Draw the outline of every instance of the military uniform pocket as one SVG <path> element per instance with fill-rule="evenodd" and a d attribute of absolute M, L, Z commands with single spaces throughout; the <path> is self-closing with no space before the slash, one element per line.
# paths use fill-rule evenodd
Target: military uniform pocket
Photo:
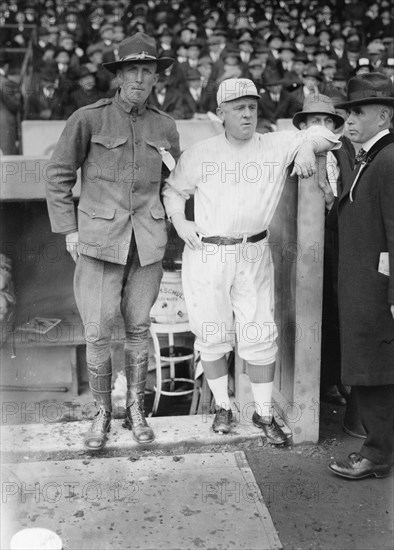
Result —
<path fill-rule="evenodd" d="M 124 169 L 125 159 L 125 145 L 127 142 L 128 138 L 124 136 L 113 136 L 98 134 L 94 134 L 91 138 L 91 160 L 90 164 L 93 162 L 96 166 L 97 178 L 113 182 L 119 180 L 119 174 L 121 174 Z M 89 170 L 93 170 L 91 166 Z"/>
<path fill-rule="evenodd" d="M 80 242 L 99 246 L 103 246 L 106 244 L 110 227 L 113 219 L 114 219 L 116 210 L 112 209 L 78 204 L 78 229 Z"/>

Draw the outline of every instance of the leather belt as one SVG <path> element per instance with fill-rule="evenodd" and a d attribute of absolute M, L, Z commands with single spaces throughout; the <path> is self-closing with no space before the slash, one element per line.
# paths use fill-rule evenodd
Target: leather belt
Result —
<path fill-rule="evenodd" d="M 203 237 L 201 242 L 208 243 L 218 245 L 231 245 L 238 244 L 246 242 L 254 243 L 264 239 L 267 235 L 267 229 L 262 232 L 246 238 L 235 238 L 215 236 L 209 237 Z"/>

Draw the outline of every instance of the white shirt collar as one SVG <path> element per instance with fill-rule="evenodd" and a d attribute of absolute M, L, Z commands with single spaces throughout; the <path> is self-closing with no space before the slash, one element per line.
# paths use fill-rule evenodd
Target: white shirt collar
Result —
<path fill-rule="evenodd" d="M 362 145 L 362 148 L 367 152 L 371 149 L 373 145 L 377 142 L 384 136 L 390 133 L 388 129 L 386 129 L 381 131 L 371 138 L 366 142 Z"/>

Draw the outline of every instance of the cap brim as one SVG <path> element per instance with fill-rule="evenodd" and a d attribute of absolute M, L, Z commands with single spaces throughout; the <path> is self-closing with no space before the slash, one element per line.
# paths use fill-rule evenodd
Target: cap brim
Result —
<path fill-rule="evenodd" d="M 293 116 L 293 117 L 292 121 L 294 126 L 298 129 L 300 129 L 300 124 L 301 122 L 305 122 L 305 118 L 309 115 L 320 114 L 324 114 L 331 117 L 334 121 L 335 125 L 335 129 L 339 128 L 341 126 L 345 123 L 345 119 L 344 119 L 339 115 L 331 113 L 323 113 L 322 111 L 310 112 L 306 112 L 302 111 L 297 113 Z"/>
<path fill-rule="evenodd" d="M 166 57 L 162 57 L 155 60 L 144 59 L 138 60 L 133 60 L 110 62 L 104 63 L 101 65 L 114 74 L 116 74 L 116 71 L 121 68 L 124 63 L 157 63 L 157 71 L 158 73 L 162 72 L 173 64 L 175 60 L 172 58 Z"/>
<path fill-rule="evenodd" d="M 342 109 L 347 109 L 358 106 L 375 104 L 376 105 L 386 105 L 394 107 L 394 97 L 374 97 L 370 98 L 367 98 L 334 104 L 334 107 Z"/>
<path fill-rule="evenodd" d="M 249 97 L 250 98 L 260 99 L 261 97 L 260 95 L 254 94 L 247 94 L 241 96 L 226 100 L 221 102 L 220 104 L 224 103 L 228 103 L 232 101 L 234 101 L 240 99 Z"/>

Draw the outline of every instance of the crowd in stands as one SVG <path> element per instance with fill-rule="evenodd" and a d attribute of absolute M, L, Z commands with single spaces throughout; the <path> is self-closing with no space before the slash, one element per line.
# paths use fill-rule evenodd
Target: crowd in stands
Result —
<path fill-rule="evenodd" d="M 139 3 L 128 0 L 25 0 L 0 1 L 1 50 L 8 53 L 13 48 L 27 48 L 32 26 L 36 25 L 37 34 L 33 46 L 32 63 L 27 77 L 19 88 L 21 95 L 21 116 L 25 119 L 66 119 L 78 108 L 115 94 L 118 85 L 114 75 L 102 67 L 102 62 L 118 60 L 118 45 L 126 37 L 140 30 L 155 37 L 161 54 L 175 58 L 176 62 L 160 78 L 149 101 L 177 119 L 205 118 L 216 111 L 216 90 L 222 80 L 232 77 L 248 77 L 254 81 L 261 95 L 258 131 L 275 131 L 278 118 L 289 118 L 302 109 L 305 96 L 318 91 L 332 97 L 343 92 L 350 77 L 364 72 L 381 71 L 394 79 L 394 4 L 389 0 L 368 1 L 360 0 L 294 0 L 289 2 L 273 0 L 234 0 L 218 2 L 207 0 L 151 0 Z M 0 58 L 0 77 L 6 80 L 8 57 L 3 54 Z M 3 83 L 0 110 L 7 109 Z"/>

